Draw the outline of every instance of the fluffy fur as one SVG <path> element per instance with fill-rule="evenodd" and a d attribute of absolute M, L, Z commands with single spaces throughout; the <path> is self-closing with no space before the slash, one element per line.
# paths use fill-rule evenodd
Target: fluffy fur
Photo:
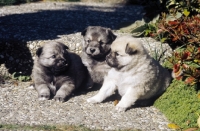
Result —
<path fill-rule="evenodd" d="M 137 39 L 130 36 L 123 36 L 118 38 L 111 44 L 111 53 L 107 56 L 106 61 L 108 65 L 112 67 L 107 76 L 105 77 L 103 85 L 98 93 L 94 96 L 88 99 L 87 101 L 93 103 L 97 103 L 101 102 L 108 97 L 113 94 L 116 89 L 122 97 L 120 101 L 116 106 L 117 111 L 124 111 L 132 105 L 134 105 L 137 100 L 142 100 L 149 99 L 155 96 L 162 94 L 169 85 L 171 81 L 171 77 L 167 69 L 165 69 L 147 53 L 141 42 Z"/>
<path fill-rule="evenodd" d="M 98 26 L 88 26 L 82 33 L 83 38 L 84 36 L 83 49 L 81 57 L 84 64 L 88 69 L 92 79 L 96 83 L 102 84 L 103 82 L 104 77 L 107 73 L 110 68 L 105 62 L 106 56 L 109 54 L 110 50 L 111 43 L 115 40 L 116 37 L 109 28 L 106 28 Z"/>
<path fill-rule="evenodd" d="M 34 62 L 33 73 L 32 73 L 35 89 L 37 90 L 38 94 L 39 100 L 45 100 L 49 99 L 51 94 L 53 95 L 55 100 L 58 101 L 65 101 L 68 96 L 76 89 L 82 87 L 82 88 L 87 87 L 89 87 L 88 88 L 92 86 L 92 82 L 89 76 L 87 69 L 83 64 L 80 57 L 77 55 L 66 50 L 69 48 L 65 45 L 61 43 L 57 42 L 48 42 L 42 47 L 38 49 L 36 53 L 37 57 Z"/>

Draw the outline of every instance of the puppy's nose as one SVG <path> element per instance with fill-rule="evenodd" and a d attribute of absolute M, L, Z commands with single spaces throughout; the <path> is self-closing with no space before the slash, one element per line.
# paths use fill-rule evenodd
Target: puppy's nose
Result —
<path fill-rule="evenodd" d="M 95 51 L 95 49 L 91 48 L 90 51 L 92 53 L 96 52 Z"/>
<path fill-rule="evenodd" d="M 59 60 L 60 65 L 65 65 L 65 60 Z"/>

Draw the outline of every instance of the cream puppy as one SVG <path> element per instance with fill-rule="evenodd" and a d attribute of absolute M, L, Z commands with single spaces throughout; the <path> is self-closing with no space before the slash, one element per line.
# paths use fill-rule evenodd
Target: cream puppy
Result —
<path fill-rule="evenodd" d="M 171 76 L 169 72 L 165 69 L 155 60 L 149 55 L 143 46 L 140 40 L 137 39 L 130 36 L 122 36 L 115 39 L 111 46 L 111 53 L 106 57 L 106 61 L 108 65 L 112 67 L 107 76 L 105 76 L 103 85 L 98 93 L 94 96 L 86 100 L 91 103 L 97 103 L 101 102 L 114 93 L 116 89 L 122 97 L 118 104 L 116 106 L 117 111 L 124 111 L 128 108 L 135 104 L 136 100 L 146 100 L 158 95 L 161 95 L 169 85 L 171 81 Z"/>

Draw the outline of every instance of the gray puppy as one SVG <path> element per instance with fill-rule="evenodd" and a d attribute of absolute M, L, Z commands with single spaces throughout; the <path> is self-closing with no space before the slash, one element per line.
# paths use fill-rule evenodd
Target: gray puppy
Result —
<path fill-rule="evenodd" d="M 104 77 L 107 73 L 110 68 L 105 62 L 106 57 L 110 52 L 110 48 L 111 44 L 115 39 L 116 37 L 111 30 L 111 29 L 98 26 L 89 26 L 81 33 L 84 38 L 82 55 L 81 56 L 83 62 L 85 66 L 87 66 L 88 69 L 92 79 L 95 83 L 102 84 L 103 82 Z"/>
<path fill-rule="evenodd" d="M 62 101 L 62 102 L 76 89 L 82 87 L 86 87 L 90 88 L 92 85 L 92 81 L 89 76 L 87 69 L 83 64 L 80 57 L 77 55 L 71 52 L 67 51 L 68 47 L 65 45 L 61 43 L 57 42 L 49 42 L 45 44 L 44 45 L 44 46 L 38 49 L 36 53 L 37 57 L 34 62 L 32 77 L 33 76 L 34 85 L 38 93 L 39 100 L 45 100 L 49 99 L 51 94 L 53 95 L 55 100 L 58 101 Z"/>

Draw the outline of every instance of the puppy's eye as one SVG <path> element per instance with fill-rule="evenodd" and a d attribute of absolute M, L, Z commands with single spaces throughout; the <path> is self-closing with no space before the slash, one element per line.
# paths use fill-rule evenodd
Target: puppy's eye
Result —
<path fill-rule="evenodd" d="M 88 43 L 92 41 L 91 40 L 87 40 Z"/>
<path fill-rule="evenodd" d="M 56 56 L 54 55 L 52 55 L 51 58 L 56 58 Z"/>
<path fill-rule="evenodd" d="M 120 56 L 119 55 L 116 51 L 115 54 L 116 56 Z"/>

